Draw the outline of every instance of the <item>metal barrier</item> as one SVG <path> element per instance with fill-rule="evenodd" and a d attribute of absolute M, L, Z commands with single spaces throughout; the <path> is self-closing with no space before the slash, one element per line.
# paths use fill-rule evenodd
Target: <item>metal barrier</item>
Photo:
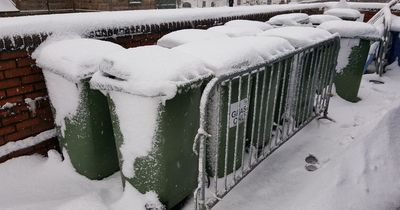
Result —
<path fill-rule="evenodd" d="M 382 38 L 379 42 L 379 45 L 376 57 L 375 67 L 376 65 L 377 73 L 381 76 L 382 76 L 384 72 L 384 67 L 386 66 L 387 62 L 385 58 L 385 57 L 390 45 L 391 35 L 390 31 L 391 29 L 391 12 L 390 8 L 391 8 L 396 5 L 399 1 L 400 0 L 391 0 L 391 1 L 387 3 L 384 7 L 369 20 L 368 23 L 372 24 L 379 27 L 380 24 L 383 25 Z"/>
<path fill-rule="evenodd" d="M 199 162 L 198 187 L 195 192 L 195 209 L 210 209 L 231 190 L 261 162 L 280 146 L 316 117 L 327 117 L 328 109 L 338 52 L 340 45 L 339 36 L 309 47 L 301 49 L 273 61 L 242 71 L 219 76 L 211 80 L 203 92 L 200 109 L 201 116 L 199 129 L 194 144 L 194 152 L 198 152 Z"/>

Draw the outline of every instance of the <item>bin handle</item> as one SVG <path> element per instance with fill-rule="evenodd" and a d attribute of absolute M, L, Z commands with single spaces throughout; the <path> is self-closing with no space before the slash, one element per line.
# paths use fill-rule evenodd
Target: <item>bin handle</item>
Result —
<path fill-rule="evenodd" d="M 203 135 L 206 138 L 208 138 L 212 136 L 206 132 L 203 128 L 199 128 L 195 137 L 194 142 L 192 149 L 194 153 L 198 156 L 199 155 L 198 152 L 198 148 L 199 140 Z"/>

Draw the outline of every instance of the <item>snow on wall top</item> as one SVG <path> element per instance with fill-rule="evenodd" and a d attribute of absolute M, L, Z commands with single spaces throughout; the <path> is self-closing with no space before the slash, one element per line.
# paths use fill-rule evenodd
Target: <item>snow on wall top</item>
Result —
<path fill-rule="evenodd" d="M 258 21 L 244 20 L 233 20 L 226 23 L 224 24 L 227 26 L 247 27 L 253 26 L 258 28 L 264 31 L 270 29 L 274 28 L 269 24 L 265 22 Z"/>
<path fill-rule="evenodd" d="M 93 76 L 92 81 L 92 85 L 101 89 L 120 90 L 131 94 L 154 97 L 157 96 L 165 96 L 169 99 L 175 96 L 177 89 L 179 85 L 205 77 L 210 76 L 212 72 L 206 68 L 204 64 L 198 59 L 182 52 L 175 51 L 155 45 L 132 48 L 106 55 L 100 66 L 100 71 Z"/>
<path fill-rule="evenodd" d="M 257 27 L 253 26 L 234 26 L 224 25 L 222 26 L 218 26 L 212 27 L 206 30 L 211 31 L 213 31 L 212 32 L 224 34 L 230 37 L 235 37 L 250 36 L 254 36 L 257 34 L 262 32 L 262 30 Z"/>
<path fill-rule="evenodd" d="M 382 8 L 387 4 L 385 3 L 364 2 L 346 2 L 346 6 L 349 8 L 358 9 L 380 9 Z M 326 2 L 325 5 L 330 8 L 339 7 L 337 6 L 342 6 L 344 4 L 340 4 L 338 5 L 338 2 Z M 400 9 L 400 5 L 395 5 L 391 8 L 394 10 L 398 10 Z"/>
<path fill-rule="evenodd" d="M 328 31 L 332 33 L 339 33 L 341 37 L 345 37 L 349 38 L 356 37 L 370 38 L 377 39 L 380 37 L 377 29 L 374 25 L 366 23 L 361 22 L 349 21 L 340 20 L 338 21 L 331 21 L 325 22 L 318 26 L 318 28 L 327 30 Z"/>
<path fill-rule="evenodd" d="M 178 21 L 192 21 L 196 20 L 238 16 L 245 15 L 257 14 L 304 9 L 322 8 L 325 5 L 321 3 L 314 3 L 312 4 L 269 5 L 249 6 L 229 7 L 207 8 L 168 9 L 162 10 L 147 10 L 125 11 L 80 13 L 66 14 L 40 15 L 35 16 L 0 18 L 0 38 L 7 37 L 12 37 L 18 35 L 26 35 L 42 33 L 62 33 L 69 32 L 76 33 L 80 35 L 85 35 L 90 32 L 102 29 L 128 27 L 134 25 L 158 24 L 162 23 Z"/>
<path fill-rule="evenodd" d="M 361 14 L 358 10 L 347 8 L 333 8 L 324 12 L 324 14 L 328 15 L 332 15 L 341 18 L 347 18 L 356 19 L 360 17 L 361 15 Z"/>
<path fill-rule="evenodd" d="M 19 11 L 15 6 L 15 4 L 10 0 L 0 0 L 0 12 L 14 12 Z"/>
<path fill-rule="evenodd" d="M 181 30 L 175 31 L 165 35 L 157 41 L 157 45 L 168 48 L 172 48 L 186 43 L 203 40 L 208 40 L 214 38 L 228 38 L 228 36 L 224 34 L 220 33 L 217 33 L 212 31 L 199 29 L 185 29 Z"/>
<path fill-rule="evenodd" d="M 36 61 L 37 65 L 42 68 L 53 72 L 73 81 L 77 81 L 89 77 L 98 70 L 98 66 L 104 56 L 109 53 L 120 51 L 124 49 L 122 46 L 109 42 L 92 39 L 85 39 L 78 37 L 74 37 L 74 38 L 56 41 L 50 38 L 39 46 L 32 56 Z"/>
<path fill-rule="evenodd" d="M 303 13 L 293 13 L 289 14 L 284 14 L 275 16 L 271 18 L 268 22 L 273 25 L 279 25 L 292 26 L 301 24 L 306 23 L 308 23 L 309 20 L 307 19 L 309 18 L 307 14 Z"/>
<path fill-rule="evenodd" d="M 280 37 L 285 39 L 289 41 L 294 47 L 299 48 L 308 46 L 327 39 L 332 38 L 333 35 L 327 31 L 321 29 L 309 27 L 289 26 L 290 27 L 273 28 L 275 29 L 268 30 L 258 35 L 261 36 L 267 36 Z"/>
<path fill-rule="evenodd" d="M 184 52 L 192 55 L 202 60 L 206 65 L 210 69 L 217 75 L 219 75 L 235 71 L 243 70 L 244 69 L 264 62 L 264 60 L 254 48 L 245 42 L 239 42 L 231 38 L 226 39 L 216 39 L 205 41 L 192 42 L 187 44 L 182 45 L 172 49 L 174 50 Z"/>
<path fill-rule="evenodd" d="M 315 24 L 321 24 L 321 23 L 333 20 L 341 20 L 340 18 L 332 15 L 310 15 L 309 18 L 310 23 Z"/>

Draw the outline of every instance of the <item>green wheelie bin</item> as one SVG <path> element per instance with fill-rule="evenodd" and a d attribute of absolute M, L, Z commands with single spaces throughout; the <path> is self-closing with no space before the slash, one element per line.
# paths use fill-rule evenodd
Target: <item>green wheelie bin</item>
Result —
<path fill-rule="evenodd" d="M 55 119 L 57 133 L 59 142 L 64 154 L 69 156 L 70 161 L 77 172 L 91 179 L 101 179 L 111 175 L 119 170 L 118 159 L 114 139 L 113 131 L 106 97 L 97 90 L 90 89 L 89 80 L 92 75 L 97 69 L 97 65 L 105 54 L 123 50 L 121 46 L 108 42 L 90 39 L 73 38 L 64 40 L 49 42 L 40 47 L 34 52 L 33 56 L 36 60 L 38 66 L 42 67 Z"/>
<path fill-rule="evenodd" d="M 95 74 L 91 81 L 92 87 L 102 90 L 108 97 L 115 137 L 123 180 L 125 185 L 130 184 L 141 193 L 152 191 L 156 192 L 160 201 L 169 209 L 177 205 L 192 193 L 197 186 L 198 158 L 192 149 L 193 143 L 199 124 L 199 112 L 200 100 L 203 89 L 212 76 L 211 72 L 205 68 L 202 62 L 188 55 L 157 46 L 148 46 L 129 49 L 112 55 L 104 59 L 102 71 Z"/>
<path fill-rule="evenodd" d="M 371 42 L 379 39 L 379 34 L 374 25 L 365 23 L 349 21 L 331 21 L 322 24 L 318 27 L 328 30 L 332 33 L 339 33 L 341 37 L 341 44 L 338 57 L 338 62 L 336 68 L 336 72 L 334 82 L 337 94 L 342 98 L 353 103 L 357 102 L 361 99 L 357 97 L 361 81 Z"/>
<path fill-rule="evenodd" d="M 293 65 L 291 69 L 291 78 L 286 78 L 292 82 L 286 81 L 283 84 L 290 82 L 290 86 L 282 86 L 280 92 L 286 93 L 288 87 L 299 91 L 299 94 L 296 96 L 292 94 L 286 97 L 288 101 L 283 101 L 284 106 L 288 105 L 295 109 L 293 118 L 298 126 L 299 125 L 306 121 L 312 113 L 312 103 L 313 87 L 311 86 L 312 82 L 310 79 L 314 77 L 316 58 L 313 56 L 317 53 L 312 50 L 308 50 L 300 55 L 297 60 L 293 61 Z M 297 49 L 306 48 L 317 43 L 322 42 L 333 37 L 332 34 L 325 30 L 309 27 L 289 26 L 291 27 L 284 27 L 272 29 L 259 34 L 259 36 L 269 36 L 283 38 L 287 40 Z M 282 112 L 278 119 L 281 120 L 283 114 Z M 283 110 L 289 109 L 291 107 L 283 107 Z M 281 121 L 277 121 L 279 126 Z M 274 109 L 279 111 L 279 108 Z"/>

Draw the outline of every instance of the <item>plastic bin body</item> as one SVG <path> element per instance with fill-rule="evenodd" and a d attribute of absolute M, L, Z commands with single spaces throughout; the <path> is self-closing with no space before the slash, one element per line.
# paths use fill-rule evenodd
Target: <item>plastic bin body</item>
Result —
<path fill-rule="evenodd" d="M 357 102 L 361 99 L 357 97 L 362 77 L 365 63 L 368 56 L 370 45 L 370 41 L 365 39 L 353 38 L 360 40 L 358 46 L 354 46 L 351 50 L 348 63 L 341 72 L 337 72 L 335 76 L 334 82 L 336 89 L 336 93 L 342 98 L 350 102 Z"/>
<path fill-rule="evenodd" d="M 60 147 L 67 152 L 72 164 L 77 172 L 91 179 L 102 179 L 113 174 L 119 170 L 118 159 L 114 139 L 113 130 L 106 97 L 100 91 L 91 89 L 87 78 L 75 84 L 81 88 L 80 97 L 80 101 L 77 109 L 77 113 L 71 118 L 65 118 L 65 130 L 62 136 L 61 126 L 56 126 Z M 53 73 L 44 72 L 45 77 L 59 77 L 59 79 L 65 79 L 60 76 Z M 51 91 L 58 91 L 60 95 L 64 94 L 64 90 L 48 90 Z M 52 106 L 53 112 L 56 113 L 54 106 Z"/>
<path fill-rule="evenodd" d="M 193 140 L 196 136 L 199 125 L 199 108 L 201 95 L 206 83 L 210 78 L 206 78 L 179 88 L 175 97 L 163 103 L 159 103 L 157 122 L 157 126 L 151 152 L 147 156 L 137 158 L 134 163 L 135 175 L 131 178 L 123 176 L 123 180 L 127 181 L 141 193 L 152 191 L 156 192 L 161 202 L 169 209 L 175 206 L 191 194 L 197 185 L 197 180 L 198 158 L 194 153 L 192 149 L 193 145 Z M 109 97 L 109 102 L 113 124 L 116 144 L 119 149 L 124 142 L 124 138 L 121 132 L 119 124 L 119 118 L 115 110 L 115 105 L 111 97 Z M 122 168 L 123 158 L 120 149 L 118 152 L 120 162 Z M 120 93 L 129 97 L 132 95 L 125 93 Z"/>
<path fill-rule="evenodd" d="M 400 33 L 395 31 L 393 31 L 391 32 L 392 38 L 392 42 L 390 50 L 388 54 L 388 64 L 390 64 L 397 60 L 397 65 L 399 65 L 400 67 L 400 39 L 399 37 Z"/>

